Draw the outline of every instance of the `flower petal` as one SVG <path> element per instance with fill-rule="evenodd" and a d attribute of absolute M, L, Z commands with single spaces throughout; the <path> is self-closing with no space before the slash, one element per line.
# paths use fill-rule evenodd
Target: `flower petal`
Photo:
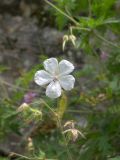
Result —
<path fill-rule="evenodd" d="M 59 78 L 60 84 L 62 88 L 66 90 L 70 90 L 74 88 L 75 78 L 71 75 L 65 75 L 67 76 L 63 76 Z"/>
<path fill-rule="evenodd" d="M 43 70 L 39 70 L 41 71 L 37 71 L 35 74 L 34 80 L 37 84 L 41 86 L 47 84 L 53 80 L 50 74 L 47 72 Z"/>
<path fill-rule="evenodd" d="M 66 75 L 70 73 L 74 70 L 74 67 L 72 63 L 66 60 L 62 60 L 59 64 L 60 75 Z"/>
<path fill-rule="evenodd" d="M 58 70 L 59 70 L 58 66 L 58 62 L 56 58 L 50 58 L 44 61 L 44 66 L 45 70 L 52 74 L 53 75 L 58 74 Z"/>
<path fill-rule="evenodd" d="M 61 87 L 58 81 L 53 82 L 55 81 L 51 82 L 47 87 L 46 92 L 46 96 L 47 96 L 53 99 L 56 98 L 60 97 L 61 93 Z"/>

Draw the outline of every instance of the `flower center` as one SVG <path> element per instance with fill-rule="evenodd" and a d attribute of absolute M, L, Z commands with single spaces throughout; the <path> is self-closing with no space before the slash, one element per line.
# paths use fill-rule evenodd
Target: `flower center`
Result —
<path fill-rule="evenodd" d="M 58 76 L 54 76 L 53 81 L 55 81 L 53 82 L 58 81 Z"/>

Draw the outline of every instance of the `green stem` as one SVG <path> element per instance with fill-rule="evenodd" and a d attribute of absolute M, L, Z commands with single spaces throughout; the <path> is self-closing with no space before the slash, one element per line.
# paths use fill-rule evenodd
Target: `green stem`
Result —
<path fill-rule="evenodd" d="M 110 41 L 106 39 L 98 33 L 99 32 L 94 31 L 94 34 L 100 39 L 104 41 L 110 45 L 111 45 L 120 49 L 120 46 L 116 45 L 118 44 L 113 43 Z"/>
<path fill-rule="evenodd" d="M 73 160 L 70 152 L 68 148 L 68 144 L 65 136 L 63 133 L 63 128 L 61 124 L 61 122 L 58 116 L 56 117 L 57 119 L 58 125 L 60 130 L 62 134 L 63 139 L 66 147 L 66 150 L 69 160 Z"/>
<path fill-rule="evenodd" d="M 60 119 L 58 114 L 57 116 L 57 114 L 46 102 L 42 99 L 41 98 L 39 102 L 43 103 L 55 116 L 57 123 L 63 137 L 64 142 L 66 147 L 66 150 L 69 160 L 72 160 L 72 157 L 70 152 L 68 148 L 67 141 L 65 135 L 63 133 L 63 128 L 61 124 L 61 120 Z"/>
<path fill-rule="evenodd" d="M 66 17 L 70 20 L 76 25 L 79 25 L 79 23 L 73 18 L 67 14 L 57 7 L 52 3 L 47 0 L 43 0 L 55 9 L 60 13 Z"/>
<path fill-rule="evenodd" d="M 93 16 L 92 15 L 92 9 L 91 4 L 91 0 L 88 0 L 89 8 L 89 17 Z"/>
<path fill-rule="evenodd" d="M 82 27 L 71 26 L 70 29 L 70 30 L 74 30 L 72 29 L 77 30 L 82 30 L 87 31 L 91 31 L 91 29 Z"/>
<path fill-rule="evenodd" d="M 42 103 L 53 113 L 56 117 L 56 114 L 54 110 L 42 99 L 40 99 L 41 103 Z"/>
<path fill-rule="evenodd" d="M 27 159 L 30 160 L 46 160 L 43 158 L 38 158 L 34 157 L 36 158 L 29 157 L 16 153 L 12 152 L 10 155 L 10 157 L 14 155 L 19 156 L 21 158 Z M 48 160 L 59 160 L 57 159 L 45 159 Z"/>

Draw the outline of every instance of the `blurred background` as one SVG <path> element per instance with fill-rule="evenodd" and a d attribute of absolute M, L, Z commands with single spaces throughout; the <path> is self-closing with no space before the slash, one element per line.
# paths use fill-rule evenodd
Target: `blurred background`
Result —
<path fill-rule="evenodd" d="M 67 160 L 120 160 L 120 144 L 119 140 L 120 136 L 120 52 L 120 0 L 53 0 L 49 1 L 45 0 L 2 0 L 0 3 L 0 91 L 0 160 L 10 160 L 15 159 L 46 160 L 50 159 Z M 68 92 L 58 100 L 51 100 L 45 96 L 45 88 L 38 87 L 34 82 L 34 75 L 36 71 L 43 68 L 43 61 L 51 57 L 55 57 L 59 60 L 64 59 L 71 61 L 75 67 L 74 75 L 76 79 L 75 87 L 72 91 Z M 61 122 L 62 130 L 57 126 L 55 118 L 46 106 L 49 105 L 55 112 L 59 114 Z M 67 129 L 77 129 L 72 132 L 65 134 L 65 142 L 62 132 Z M 64 127 L 65 122 L 69 122 L 68 128 Z M 79 134 L 80 131 L 84 136 Z M 75 125 L 73 128 L 73 121 Z"/>

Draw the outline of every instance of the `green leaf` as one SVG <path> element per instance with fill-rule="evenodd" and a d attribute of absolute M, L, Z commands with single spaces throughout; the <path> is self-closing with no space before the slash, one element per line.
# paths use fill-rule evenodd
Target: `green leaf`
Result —
<path fill-rule="evenodd" d="M 110 154 L 109 153 L 111 149 L 111 145 L 109 144 L 109 140 L 107 136 L 101 136 L 103 137 L 99 137 L 98 141 L 99 149 L 102 153 L 104 155 Z"/>

